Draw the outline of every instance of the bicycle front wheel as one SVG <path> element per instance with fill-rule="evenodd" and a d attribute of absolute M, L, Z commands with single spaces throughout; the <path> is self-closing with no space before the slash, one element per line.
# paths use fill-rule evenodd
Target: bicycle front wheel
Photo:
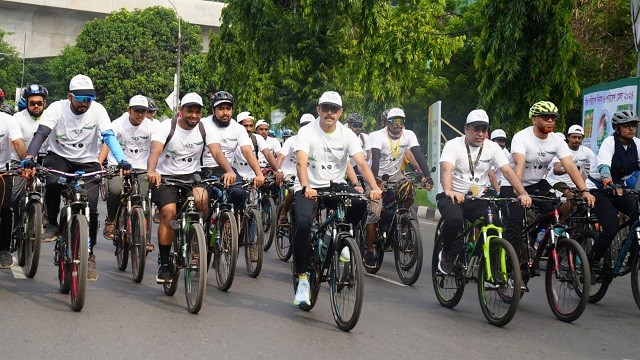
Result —
<path fill-rule="evenodd" d="M 438 265 L 443 246 L 443 238 L 440 236 L 443 219 L 440 219 L 436 228 L 433 252 L 432 257 L 432 280 L 435 294 L 440 304 L 445 307 L 452 308 L 458 304 L 462 297 L 464 292 L 465 282 L 462 275 L 459 271 L 454 269 L 453 274 L 446 274 L 439 271 Z"/>
<path fill-rule="evenodd" d="M 291 246 L 293 237 L 293 223 L 291 213 L 291 209 L 287 215 L 287 226 L 278 226 L 276 231 L 276 235 L 275 242 L 276 253 L 279 259 L 286 262 L 290 259 L 293 253 L 293 247 Z M 277 218 L 279 218 L 283 208 L 284 204 L 282 203 L 278 205 L 277 212 Z"/>
<path fill-rule="evenodd" d="M 85 300 L 87 276 L 88 264 L 88 251 L 89 231 L 87 219 L 84 215 L 76 214 L 72 216 L 71 229 L 71 235 L 69 240 L 70 252 L 70 261 L 69 266 L 71 283 L 70 293 L 71 301 L 71 308 L 75 311 L 79 311 L 83 308 Z"/>
<path fill-rule="evenodd" d="M 120 205 L 117 212 L 114 233 L 114 241 L 116 248 L 115 252 L 117 261 L 117 266 L 120 271 L 125 271 L 127 267 L 128 263 L 131 228 L 131 217 L 127 211 L 125 206 Z"/>
<path fill-rule="evenodd" d="M 238 251 L 238 230 L 234 215 L 231 211 L 225 211 L 220 216 L 218 220 L 220 228 L 220 238 L 214 247 L 214 267 L 216 270 L 216 279 L 218 288 L 223 291 L 227 291 L 231 287 L 234 278 Z"/>
<path fill-rule="evenodd" d="M 586 255 L 581 246 L 574 240 L 563 237 L 559 237 L 555 250 L 556 256 L 550 255 L 548 261 L 548 265 L 546 271 L 545 286 L 548 302 L 554 315 L 559 319 L 566 322 L 572 322 L 579 318 L 583 312 L 589 299 L 590 289 L 590 271 Z"/>
<path fill-rule="evenodd" d="M 194 314 L 198 313 L 201 308 L 205 294 L 207 267 L 206 259 L 207 249 L 204 232 L 201 224 L 195 222 L 190 225 L 186 235 L 186 254 L 184 274 L 186 299 L 188 311 Z"/>
<path fill-rule="evenodd" d="M 638 307 L 640 308 L 640 281 L 639 277 L 640 269 L 640 254 L 635 253 L 632 263 L 631 270 L 631 286 L 634 299 Z"/>
<path fill-rule="evenodd" d="M 509 323 L 513 319 L 521 296 L 521 288 L 523 283 L 519 267 L 519 261 L 516 252 L 507 240 L 500 238 L 492 238 L 489 244 L 489 258 L 482 257 L 480 264 L 478 275 L 478 296 L 483 314 L 489 323 L 495 326 L 503 326 Z"/>
<path fill-rule="evenodd" d="M 334 318 L 338 327 L 344 331 L 348 331 L 355 327 L 358 321 L 361 312 L 364 293 L 364 283 L 363 264 L 359 248 L 355 240 L 349 236 L 345 236 L 340 239 L 336 250 L 332 260 L 329 282 L 331 299 L 331 306 Z M 348 257 L 343 256 L 348 253 Z"/>
<path fill-rule="evenodd" d="M 422 241 L 418 225 L 416 220 L 400 217 L 398 223 L 399 231 L 395 231 L 396 241 L 394 251 L 395 261 L 397 272 L 402 283 L 406 285 L 411 285 L 415 283 L 419 277 L 421 271 L 423 259 L 423 250 Z"/>
<path fill-rule="evenodd" d="M 23 254 L 24 260 L 19 264 L 24 266 L 24 273 L 29 278 L 33 278 L 37 272 L 39 261 L 41 246 L 42 222 L 42 204 L 38 201 L 31 201 L 27 206 L 26 213 L 23 213 L 24 219 L 22 226 L 21 233 L 18 235 L 22 237 L 20 241 L 21 249 L 18 249 L 18 254 Z"/>
<path fill-rule="evenodd" d="M 264 235 L 264 242 L 263 251 L 268 251 L 272 245 L 276 234 L 277 225 L 276 206 L 274 200 L 270 196 L 266 195 L 261 198 L 261 213 L 262 227 Z"/>
<path fill-rule="evenodd" d="M 267 236 L 263 231 L 261 216 L 261 213 L 256 209 L 250 209 L 244 219 L 245 225 L 244 231 L 245 255 L 245 260 L 247 271 L 250 277 L 256 278 L 260 273 L 262 267 L 264 247 L 263 238 Z"/>
<path fill-rule="evenodd" d="M 143 280 L 146 258 L 146 234 L 145 217 L 143 209 L 137 206 L 132 209 L 130 224 L 131 222 L 131 231 L 129 235 L 130 243 L 131 266 L 133 281 L 139 283 Z"/>

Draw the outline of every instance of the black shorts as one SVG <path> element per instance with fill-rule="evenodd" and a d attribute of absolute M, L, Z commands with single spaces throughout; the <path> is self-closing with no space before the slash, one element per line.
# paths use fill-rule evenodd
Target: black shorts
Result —
<path fill-rule="evenodd" d="M 152 187 L 151 199 L 156 205 L 158 209 L 162 209 L 165 205 L 173 203 L 177 203 L 179 199 L 178 194 L 178 188 L 173 186 L 161 185 L 158 188 L 150 184 L 149 186 Z M 194 177 L 191 173 L 186 175 L 163 175 L 171 178 L 175 178 L 183 180 L 194 180 Z M 202 185 L 198 185 L 193 188 L 199 187 L 203 187 Z"/>

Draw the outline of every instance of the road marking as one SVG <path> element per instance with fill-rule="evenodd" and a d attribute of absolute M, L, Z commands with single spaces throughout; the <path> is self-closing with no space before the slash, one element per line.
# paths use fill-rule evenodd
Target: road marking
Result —
<path fill-rule="evenodd" d="M 22 267 L 19 266 L 17 261 L 14 257 L 14 261 L 12 266 L 11 267 L 11 271 L 15 279 L 25 279 L 27 278 L 23 271 Z"/>
<path fill-rule="evenodd" d="M 365 273 L 365 275 L 379 279 L 396 285 L 404 287 L 406 287 L 409 285 L 402 284 L 402 283 L 391 280 L 376 274 Z"/>

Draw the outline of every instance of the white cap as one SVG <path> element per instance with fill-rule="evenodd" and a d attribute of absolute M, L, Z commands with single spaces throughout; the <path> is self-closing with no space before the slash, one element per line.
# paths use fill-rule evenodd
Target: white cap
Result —
<path fill-rule="evenodd" d="M 552 134 L 560 139 L 564 141 L 566 141 L 566 137 L 563 133 L 557 132 L 553 132 Z"/>
<path fill-rule="evenodd" d="M 490 138 L 491 140 L 500 139 L 504 138 L 505 140 L 507 137 L 505 131 L 501 129 L 495 129 L 491 134 Z"/>
<path fill-rule="evenodd" d="M 333 91 L 327 91 L 323 93 L 319 99 L 318 105 L 329 104 L 334 105 L 340 107 L 342 107 L 342 102 L 341 97 L 337 92 Z"/>
<path fill-rule="evenodd" d="M 89 77 L 85 75 L 80 74 L 73 77 L 70 82 L 69 87 L 70 92 L 77 96 L 96 96 L 96 94 L 92 81 Z"/>
<path fill-rule="evenodd" d="M 193 93 L 188 93 L 182 97 L 180 104 L 181 108 L 182 107 L 190 105 L 198 105 L 202 107 L 203 106 L 203 102 L 201 96 L 196 93 L 191 92 Z"/>
<path fill-rule="evenodd" d="M 489 124 L 489 118 L 487 114 L 484 110 L 480 109 L 475 109 L 469 113 L 466 120 L 466 124 L 477 123 L 483 123 L 487 125 Z"/>
<path fill-rule="evenodd" d="M 249 119 L 253 120 L 255 119 L 253 115 L 248 111 L 244 111 L 246 112 L 242 112 L 237 115 L 237 122 L 240 123 L 245 120 Z"/>
<path fill-rule="evenodd" d="M 268 125 L 266 126 L 270 125 L 263 119 L 261 119 L 257 121 L 255 125 L 255 128 L 257 128 L 262 125 Z"/>
<path fill-rule="evenodd" d="M 315 120 L 315 116 L 309 113 L 306 113 L 302 115 L 300 119 L 300 125 L 305 125 Z"/>
<path fill-rule="evenodd" d="M 567 133 L 568 135 L 573 134 L 577 134 L 584 135 L 584 131 L 582 127 L 579 125 L 572 125 L 569 129 Z"/>
<path fill-rule="evenodd" d="M 146 97 L 141 95 L 135 95 L 130 99 L 129 103 L 129 107 L 135 109 L 143 109 L 145 110 L 149 108 L 148 101 Z"/>
<path fill-rule="evenodd" d="M 399 108 L 393 108 L 389 110 L 387 114 L 387 120 L 399 117 L 404 118 L 405 118 L 405 114 L 403 110 Z"/>

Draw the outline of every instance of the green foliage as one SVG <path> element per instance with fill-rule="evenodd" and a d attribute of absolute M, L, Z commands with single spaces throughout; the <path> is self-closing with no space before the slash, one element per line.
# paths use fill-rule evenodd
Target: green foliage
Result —
<path fill-rule="evenodd" d="M 0 88 L 2 88 L 6 96 L 6 100 L 13 100 L 14 89 L 20 85 L 20 80 L 22 68 L 22 63 L 19 55 L 15 48 L 8 44 L 4 39 L 6 32 L 0 29 L 0 54 L 0 79 Z"/>

